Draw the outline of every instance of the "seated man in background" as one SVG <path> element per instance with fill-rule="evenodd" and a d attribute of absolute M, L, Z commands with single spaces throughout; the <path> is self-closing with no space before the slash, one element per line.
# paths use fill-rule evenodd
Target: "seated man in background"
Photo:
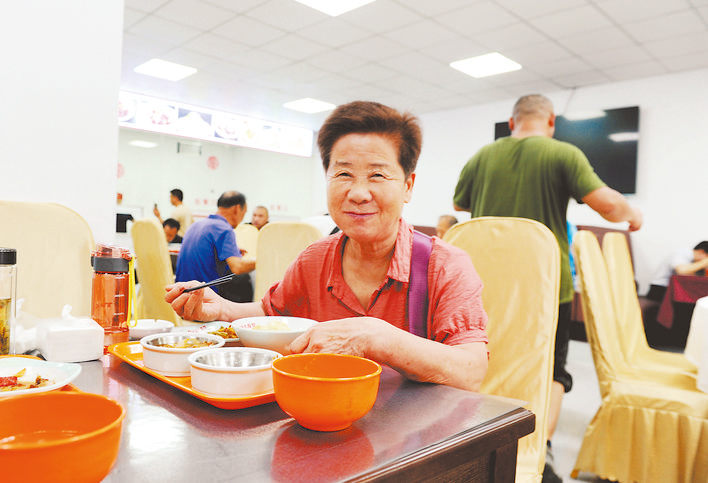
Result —
<path fill-rule="evenodd" d="M 252 214 L 252 218 L 251 223 L 254 226 L 259 230 L 266 224 L 269 222 L 269 212 L 265 206 L 257 206 L 254 210 Z"/>
<path fill-rule="evenodd" d="M 167 218 L 162 224 L 163 228 L 166 238 L 167 243 L 182 243 L 183 239 L 178 233 L 180 227 L 180 223 L 176 220 L 172 218 Z"/>
<path fill-rule="evenodd" d="M 436 234 L 439 238 L 443 238 L 446 232 L 454 225 L 458 223 L 457 218 L 451 215 L 443 215 L 439 217 L 438 223 L 436 227 Z"/>
<path fill-rule="evenodd" d="M 708 267 L 708 241 L 702 241 L 695 246 L 692 252 L 689 250 L 680 250 L 673 253 L 669 259 L 665 261 L 660 269 L 655 276 L 651 283 L 647 298 L 658 302 L 662 301 L 666 292 L 670 278 L 673 274 L 680 275 L 695 275 L 704 276 Z"/>
<path fill-rule="evenodd" d="M 237 275 L 231 282 L 213 288 L 217 293 L 226 299 L 237 302 L 251 302 L 253 298 L 253 289 L 248 272 L 255 270 L 255 260 L 244 260 L 237 245 L 234 229 L 244 218 L 247 208 L 245 195 L 235 191 L 230 191 L 222 194 L 218 200 L 216 213 L 193 224 L 185 234 L 177 261 L 176 272 L 176 282 L 184 282 L 193 280 L 207 282 L 232 273 Z"/>

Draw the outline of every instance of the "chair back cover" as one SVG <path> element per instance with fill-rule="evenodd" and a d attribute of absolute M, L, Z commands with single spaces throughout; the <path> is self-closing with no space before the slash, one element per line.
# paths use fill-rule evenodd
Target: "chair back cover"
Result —
<path fill-rule="evenodd" d="M 560 256 L 558 244 L 552 233 L 545 225 L 529 219 L 498 217 L 482 217 L 454 225 L 444 236 L 444 240 L 465 250 L 469 255 L 484 285 L 482 294 L 484 306 L 488 314 L 489 368 L 481 392 L 528 401 L 526 407 L 536 415 L 536 430 L 519 441 L 516 481 L 531 481 L 540 482 L 545 462 L 548 417 L 553 368 L 555 337 L 558 313 L 560 282 Z"/>
<path fill-rule="evenodd" d="M 76 212 L 60 204 L 10 201 L 0 201 L 0 246 L 17 249 L 17 300 L 24 299 L 21 311 L 40 318 L 60 317 L 64 305 L 71 305 L 73 316 L 88 317 L 91 313 L 91 292 L 92 284 L 91 251 L 95 249 L 94 240 L 89 224 Z"/>
<path fill-rule="evenodd" d="M 574 240 L 574 245 L 576 252 L 576 266 L 581 282 L 581 293 L 586 332 L 591 349 L 600 387 L 601 396 L 606 397 L 613 382 L 620 379 L 620 375 L 627 367 L 616 326 L 617 320 L 609 278 L 603 255 L 596 237 L 590 231 L 581 230 L 576 233 Z"/>
<path fill-rule="evenodd" d="M 601 405 L 586 430 L 571 476 L 575 479 L 580 471 L 592 472 L 605 479 L 616 481 L 635 481 L 648 483 L 708 481 L 708 395 L 695 389 L 691 390 L 662 382 L 656 372 L 639 371 L 626 363 L 622 350 L 608 272 L 596 237 L 588 231 L 580 231 L 575 235 L 576 264 L 580 281 L 585 325 L 602 397 Z"/>
<path fill-rule="evenodd" d="M 650 347 L 646 338 L 642 313 L 636 289 L 635 278 L 631 256 L 625 235 L 619 232 L 605 234 L 602 244 L 602 249 L 607 269 L 617 317 L 617 326 L 619 333 L 619 340 L 628 363 L 633 366 L 670 372 L 683 372 L 696 373 L 697 367 L 682 354 L 656 350 Z"/>
<path fill-rule="evenodd" d="M 276 222 L 268 222 L 259 232 L 257 248 L 258 256 L 256 260 L 254 301 L 260 301 L 272 284 L 282 279 L 288 267 L 305 248 L 322 237 L 321 233 L 315 226 L 302 222 Z"/>
<path fill-rule="evenodd" d="M 238 248 L 246 251 L 244 257 L 249 258 L 257 258 L 257 245 L 259 233 L 259 230 L 253 225 L 245 223 L 241 223 L 234 229 Z"/>
<path fill-rule="evenodd" d="M 673 371 L 662 370 L 645 364 L 631 365 L 627 350 L 636 351 L 637 343 L 633 341 L 630 348 L 625 347 L 626 338 L 631 336 L 626 330 L 626 321 L 622 321 L 616 307 L 612 284 L 604 257 L 596 237 L 589 231 L 581 230 L 575 236 L 574 245 L 578 258 L 582 257 L 584 265 L 583 269 L 584 273 L 581 293 L 586 330 L 595 362 L 601 393 L 604 397 L 613 381 L 621 380 L 650 381 L 692 391 L 697 391 L 695 374 L 689 374 L 679 370 Z M 625 282 L 624 293 L 634 288 L 627 289 Z M 585 317 L 591 317 L 590 323 Z"/>
<path fill-rule="evenodd" d="M 136 265 L 138 288 L 136 302 L 136 316 L 141 319 L 160 319 L 169 321 L 179 325 L 180 319 L 169 304 L 165 300 L 165 286 L 174 282 L 169 252 L 164 232 L 159 222 L 154 217 L 134 221 L 131 231 L 136 259 Z"/>

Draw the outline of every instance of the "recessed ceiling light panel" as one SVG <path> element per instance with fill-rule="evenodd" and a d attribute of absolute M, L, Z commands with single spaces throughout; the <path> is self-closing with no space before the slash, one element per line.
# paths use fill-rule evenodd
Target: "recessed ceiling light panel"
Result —
<path fill-rule="evenodd" d="M 311 98 L 303 98 L 283 104 L 284 107 L 301 112 L 311 114 L 333 110 L 337 105 Z"/>
<path fill-rule="evenodd" d="M 133 140 L 128 143 L 129 145 L 137 147 L 146 148 L 153 148 L 157 146 L 158 144 L 154 142 L 147 141 L 141 140 Z"/>
<path fill-rule="evenodd" d="M 183 79 L 196 73 L 198 69 L 159 59 L 151 59 L 151 60 L 140 65 L 134 68 L 135 72 L 146 75 L 172 81 L 178 81 Z"/>
<path fill-rule="evenodd" d="M 450 63 L 451 67 L 473 77 L 478 78 L 490 76 L 513 71 L 519 70 L 523 67 L 521 65 L 496 52 L 469 58 Z"/>
<path fill-rule="evenodd" d="M 326 14 L 334 17 L 355 9 L 367 4 L 371 3 L 376 0 L 295 0 L 299 3 L 303 4 Z"/>

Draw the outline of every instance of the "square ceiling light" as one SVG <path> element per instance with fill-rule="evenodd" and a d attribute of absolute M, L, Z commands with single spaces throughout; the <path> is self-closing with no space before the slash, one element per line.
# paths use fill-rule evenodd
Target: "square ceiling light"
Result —
<path fill-rule="evenodd" d="M 196 73 L 198 69 L 155 58 L 148 61 L 134 68 L 135 72 L 146 75 L 172 81 L 178 81 L 183 79 Z"/>
<path fill-rule="evenodd" d="M 376 0 L 295 0 L 299 3 L 303 4 L 326 14 L 334 17 L 355 9 L 367 4 L 371 3 Z"/>
<path fill-rule="evenodd" d="M 473 77 L 478 78 L 490 76 L 513 71 L 519 70 L 523 67 L 521 65 L 496 52 L 469 58 L 449 63 L 451 67 Z"/>
<path fill-rule="evenodd" d="M 337 105 L 311 98 L 303 98 L 283 104 L 284 107 L 301 112 L 311 114 L 333 110 Z"/>
<path fill-rule="evenodd" d="M 158 146 L 158 144 L 154 142 L 147 141 L 141 140 L 133 140 L 128 143 L 129 145 L 137 147 L 146 148 L 153 148 Z"/>

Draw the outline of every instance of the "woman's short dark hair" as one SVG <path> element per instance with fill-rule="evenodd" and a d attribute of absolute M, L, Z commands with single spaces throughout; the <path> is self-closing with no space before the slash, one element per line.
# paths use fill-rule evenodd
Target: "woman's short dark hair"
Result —
<path fill-rule="evenodd" d="M 407 178 L 415 170 L 422 144 L 422 134 L 418 118 L 408 112 L 402 113 L 393 108 L 375 102 L 365 101 L 356 101 L 338 106 L 330 115 L 320 129 L 317 141 L 325 171 L 329 168 L 331 152 L 335 143 L 343 136 L 354 133 L 363 134 L 380 134 L 390 138 L 398 145 L 398 160 Z"/>
<path fill-rule="evenodd" d="M 222 194 L 217 201 L 217 207 L 225 208 L 229 208 L 233 206 L 238 205 L 244 207 L 246 204 L 246 200 L 245 196 L 241 193 L 236 191 L 229 191 Z"/>

